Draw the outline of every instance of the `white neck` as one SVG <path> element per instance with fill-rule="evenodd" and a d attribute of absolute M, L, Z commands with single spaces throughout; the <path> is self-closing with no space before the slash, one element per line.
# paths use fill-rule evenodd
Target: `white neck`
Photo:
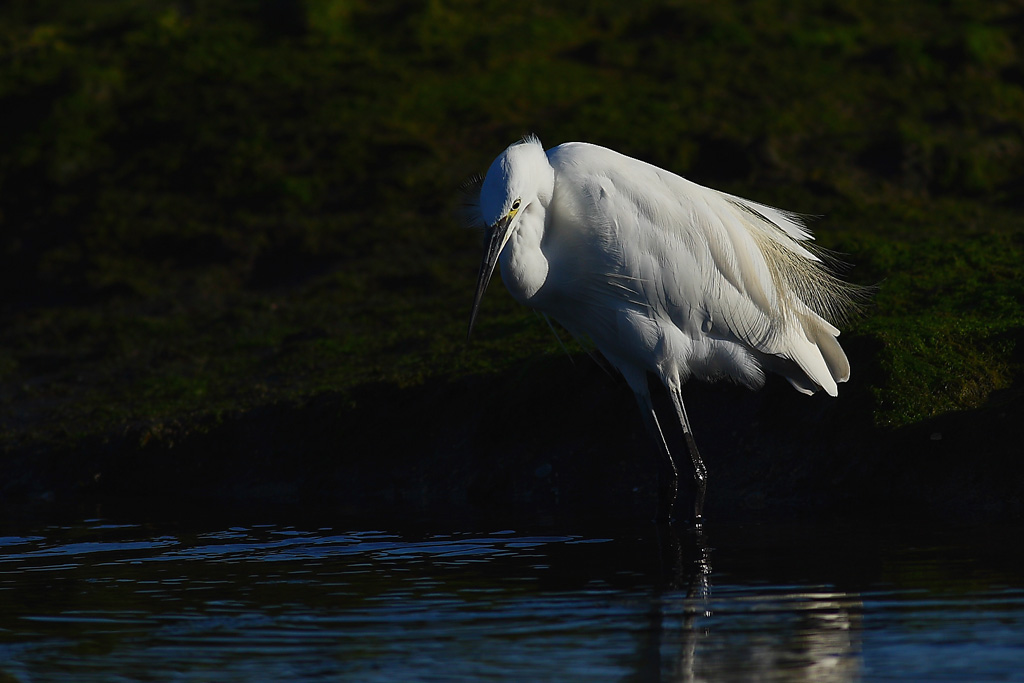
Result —
<path fill-rule="evenodd" d="M 546 207 L 541 205 L 541 200 L 527 206 L 505 248 L 500 256 L 502 278 L 506 287 L 516 300 L 523 304 L 529 305 L 547 280 L 548 272 L 548 261 L 542 249 L 542 244 L 545 227 Z"/>

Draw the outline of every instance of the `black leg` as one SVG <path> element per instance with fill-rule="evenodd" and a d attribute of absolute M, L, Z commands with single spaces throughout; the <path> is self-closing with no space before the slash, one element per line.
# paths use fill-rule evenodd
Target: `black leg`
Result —
<path fill-rule="evenodd" d="M 670 387 L 668 391 L 676 410 L 677 416 L 683 431 L 694 469 L 694 474 L 696 485 L 696 491 L 694 505 L 694 522 L 698 527 L 702 522 L 702 516 L 707 484 L 707 470 L 696 446 L 692 431 L 679 390 Z"/>
<path fill-rule="evenodd" d="M 670 474 L 669 481 L 664 482 L 659 472 L 659 490 L 658 513 L 657 517 L 659 521 L 670 521 L 673 517 L 673 513 L 678 492 L 678 470 L 659 424 L 650 394 L 642 394 L 638 392 L 636 397 L 646 428 L 668 462 Z"/>

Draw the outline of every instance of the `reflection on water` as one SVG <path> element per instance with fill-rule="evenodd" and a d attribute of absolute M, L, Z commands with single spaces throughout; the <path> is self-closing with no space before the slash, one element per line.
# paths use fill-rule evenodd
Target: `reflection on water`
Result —
<path fill-rule="evenodd" d="M 263 526 L 199 530 L 92 520 L 71 525 L 5 531 L 0 543 L 0 680 L 167 680 L 584 680 L 766 680 L 799 681 L 1012 679 L 1024 661 L 1024 578 L 1020 573 L 1019 529 L 952 534 L 764 525 L 708 529 L 704 535 L 660 529 L 526 533 L 518 532 L 402 533 Z"/>

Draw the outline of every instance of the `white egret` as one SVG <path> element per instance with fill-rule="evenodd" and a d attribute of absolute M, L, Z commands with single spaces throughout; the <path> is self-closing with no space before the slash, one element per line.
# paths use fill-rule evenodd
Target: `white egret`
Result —
<path fill-rule="evenodd" d="M 664 384 L 684 434 L 695 474 L 694 523 L 701 522 L 708 474 L 696 445 L 679 389 L 689 377 L 710 381 L 725 377 L 755 390 L 764 384 L 766 370 L 781 374 L 801 393 L 810 394 L 822 389 L 833 397 L 851 372 L 849 362 L 837 339 L 840 333 L 834 323 L 853 303 L 857 289 L 838 280 L 808 243 L 813 237 L 797 215 L 704 187 L 655 166 L 590 143 L 570 142 L 546 151 L 533 135 L 510 146 L 493 161 L 480 187 L 478 219 L 487 227 L 486 243 L 469 324 L 470 334 L 485 290 L 499 260 L 504 284 L 516 300 L 554 319 L 576 337 L 587 337 L 624 377 L 634 393 L 651 433 L 673 472 L 663 495 L 661 515 L 672 512 L 678 489 L 678 470 L 656 416 L 648 382 L 649 374 Z"/>

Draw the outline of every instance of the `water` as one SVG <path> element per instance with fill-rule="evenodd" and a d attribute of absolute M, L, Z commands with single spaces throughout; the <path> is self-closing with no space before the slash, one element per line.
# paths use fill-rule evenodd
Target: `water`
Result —
<path fill-rule="evenodd" d="M 876 529 L 850 524 L 709 526 L 703 538 L 653 529 L 409 532 L 261 525 L 205 528 L 90 521 L 0 531 L 0 681 L 258 681 L 644 681 L 648 680 L 867 681 L 1024 680 L 1024 576 L 1020 529 Z"/>

